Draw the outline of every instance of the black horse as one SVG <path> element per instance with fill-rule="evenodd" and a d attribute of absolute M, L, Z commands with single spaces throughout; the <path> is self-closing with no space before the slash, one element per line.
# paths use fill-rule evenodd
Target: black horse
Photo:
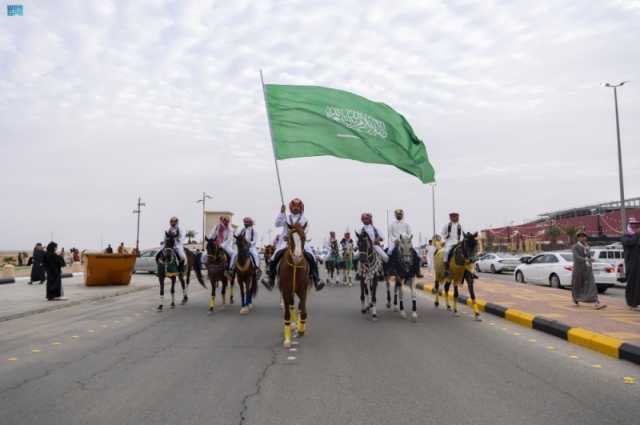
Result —
<path fill-rule="evenodd" d="M 362 307 L 361 311 L 364 315 L 368 310 L 371 314 L 372 320 L 377 320 L 376 300 L 377 282 L 379 278 L 383 273 L 382 260 L 373 247 L 373 243 L 365 231 L 361 233 L 356 232 L 359 257 L 357 272 L 357 277 L 360 281 L 361 294 L 360 298 Z"/>
<path fill-rule="evenodd" d="M 157 308 L 158 311 L 162 311 L 164 307 L 164 290 L 165 278 L 171 279 L 171 302 L 170 307 L 175 309 L 175 288 L 176 278 L 179 279 L 182 289 L 183 294 L 182 305 L 188 303 L 188 285 L 185 281 L 184 275 L 185 273 L 185 261 L 179 259 L 175 249 L 175 235 L 165 231 L 165 240 L 162 249 L 156 254 L 157 274 L 160 285 L 160 303 Z M 196 275 L 201 271 L 196 268 Z M 199 282 L 204 285 L 200 277 Z"/>

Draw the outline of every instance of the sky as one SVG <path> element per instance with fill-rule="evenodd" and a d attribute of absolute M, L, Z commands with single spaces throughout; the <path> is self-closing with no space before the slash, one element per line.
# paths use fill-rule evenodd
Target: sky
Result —
<path fill-rule="evenodd" d="M 601 83 L 632 80 L 619 91 L 626 196 L 640 196 L 640 0 L 552 1 L 284 1 L 23 1 L 23 17 L 0 15 L 0 249 L 28 249 L 53 237 L 61 246 L 94 249 L 111 244 L 135 245 L 137 197 L 143 196 L 141 247 L 158 246 L 171 215 L 179 216 L 182 228 L 201 232 L 201 206 L 195 202 L 205 191 L 213 196 L 206 206 L 214 210 L 232 210 L 238 219 L 251 215 L 264 239 L 275 236 L 274 221 L 280 202 L 259 74 L 262 68 L 267 83 L 318 85 L 346 90 L 389 105 L 406 117 L 425 144 L 436 173 L 436 225 L 439 232 L 452 209 L 459 212 L 467 231 L 524 221 L 547 211 L 619 199 L 613 93 Z M 402 207 L 417 239 L 432 234 L 432 187 L 390 166 L 366 164 L 329 157 L 280 160 L 284 197 L 304 199 L 313 244 L 319 245 L 332 229 L 340 234 L 357 226 L 362 211 L 373 212 L 374 224 L 386 231 L 386 212 Z"/>

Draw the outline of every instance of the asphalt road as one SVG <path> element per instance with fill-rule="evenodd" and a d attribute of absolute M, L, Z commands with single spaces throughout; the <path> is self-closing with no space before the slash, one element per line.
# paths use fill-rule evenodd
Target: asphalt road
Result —
<path fill-rule="evenodd" d="M 430 298 L 420 293 L 418 323 L 410 323 L 380 305 L 380 320 L 373 322 L 359 312 L 359 296 L 357 288 L 328 288 L 311 296 L 308 332 L 291 351 L 281 347 L 282 319 L 277 293 L 260 292 L 256 308 L 249 316 L 240 316 L 237 304 L 209 316 L 206 311 L 208 298 L 204 290 L 193 288 L 189 304 L 160 313 L 154 312 L 158 293 L 150 290 L 0 323 L 0 421 L 1 425 L 28 424 L 136 424 L 397 424 L 560 424 L 638 424 L 640 420 L 640 384 L 625 384 L 624 377 L 640 378 L 640 367 L 576 347 L 563 341 L 487 315 L 482 322 L 474 322 L 468 314 L 454 317 L 442 309 L 435 309 Z"/>

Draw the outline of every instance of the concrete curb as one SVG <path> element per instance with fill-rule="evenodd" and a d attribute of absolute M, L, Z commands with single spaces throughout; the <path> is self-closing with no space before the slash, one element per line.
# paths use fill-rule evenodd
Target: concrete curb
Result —
<path fill-rule="evenodd" d="M 28 281 L 31 277 L 22 276 L 20 277 L 4 278 L 0 278 L 0 284 L 10 284 L 24 281 Z M 61 278 L 68 278 L 78 276 L 82 276 L 85 274 L 81 272 L 79 273 L 62 273 Z"/>
<path fill-rule="evenodd" d="M 565 340 L 569 342 L 612 357 L 625 360 L 640 365 L 640 347 L 609 336 L 578 327 L 572 327 L 557 321 L 515 309 L 509 308 L 477 299 L 476 303 L 480 309 L 487 313 L 503 318 L 519 325 L 534 329 Z M 434 287 L 429 284 L 417 283 L 416 287 L 428 293 L 434 293 Z M 471 299 L 464 295 L 458 295 L 459 302 L 470 305 Z"/>
<path fill-rule="evenodd" d="M 0 318 L 0 323 L 29 316 L 38 314 L 62 309 L 86 303 L 94 302 L 106 299 L 138 292 L 154 288 L 154 286 L 149 286 L 145 287 L 132 287 L 126 290 L 117 291 L 117 292 L 109 294 L 92 297 L 80 300 L 70 301 L 56 301 L 51 305 L 37 309 L 24 312 L 16 313 L 1 317 Z"/>

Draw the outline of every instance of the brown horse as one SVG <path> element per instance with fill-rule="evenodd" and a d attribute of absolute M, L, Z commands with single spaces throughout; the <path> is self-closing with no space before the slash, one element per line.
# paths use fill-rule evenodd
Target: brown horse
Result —
<path fill-rule="evenodd" d="M 284 302 L 284 347 L 287 348 L 291 346 L 291 324 L 297 322 L 297 331 L 300 336 L 304 335 L 307 316 L 306 301 L 308 290 L 311 284 L 310 271 L 310 266 L 304 255 L 305 233 L 306 226 L 301 226 L 296 224 L 292 226 L 288 225 L 288 246 L 281 260 L 278 275 L 279 285 Z M 296 311 L 295 304 L 295 294 L 299 299 L 299 312 Z"/>
<path fill-rule="evenodd" d="M 253 305 L 253 299 L 257 293 L 257 271 L 250 256 L 250 247 L 249 243 L 242 234 L 239 236 L 235 236 L 237 253 L 235 264 L 232 265 L 241 291 L 241 307 L 240 314 L 248 314 Z"/>
<path fill-rule="evenodd" d="M 208 308 L 210 313 L 212 313 L 216 305 L 216 291 L 219 281 L 222 286 L 223 305 L 225 302 L 224 296 L 228 280 L 226 272 L 227 258 L 226 252 L 212 239 L 205 238 L 207 243 L 206 247 L 207 251 L 206 260 L 206 266 L 209 280 L 211 283 L 211 298 Z"/>
<path fill-rule="evenodd" d="M 266 265 L 266 269 L 268 269 L 271 261 L 271 258 L 275 252 L 275 248 L 273 245 L 269 244 L 264 247 L 264 258 Z"/>

